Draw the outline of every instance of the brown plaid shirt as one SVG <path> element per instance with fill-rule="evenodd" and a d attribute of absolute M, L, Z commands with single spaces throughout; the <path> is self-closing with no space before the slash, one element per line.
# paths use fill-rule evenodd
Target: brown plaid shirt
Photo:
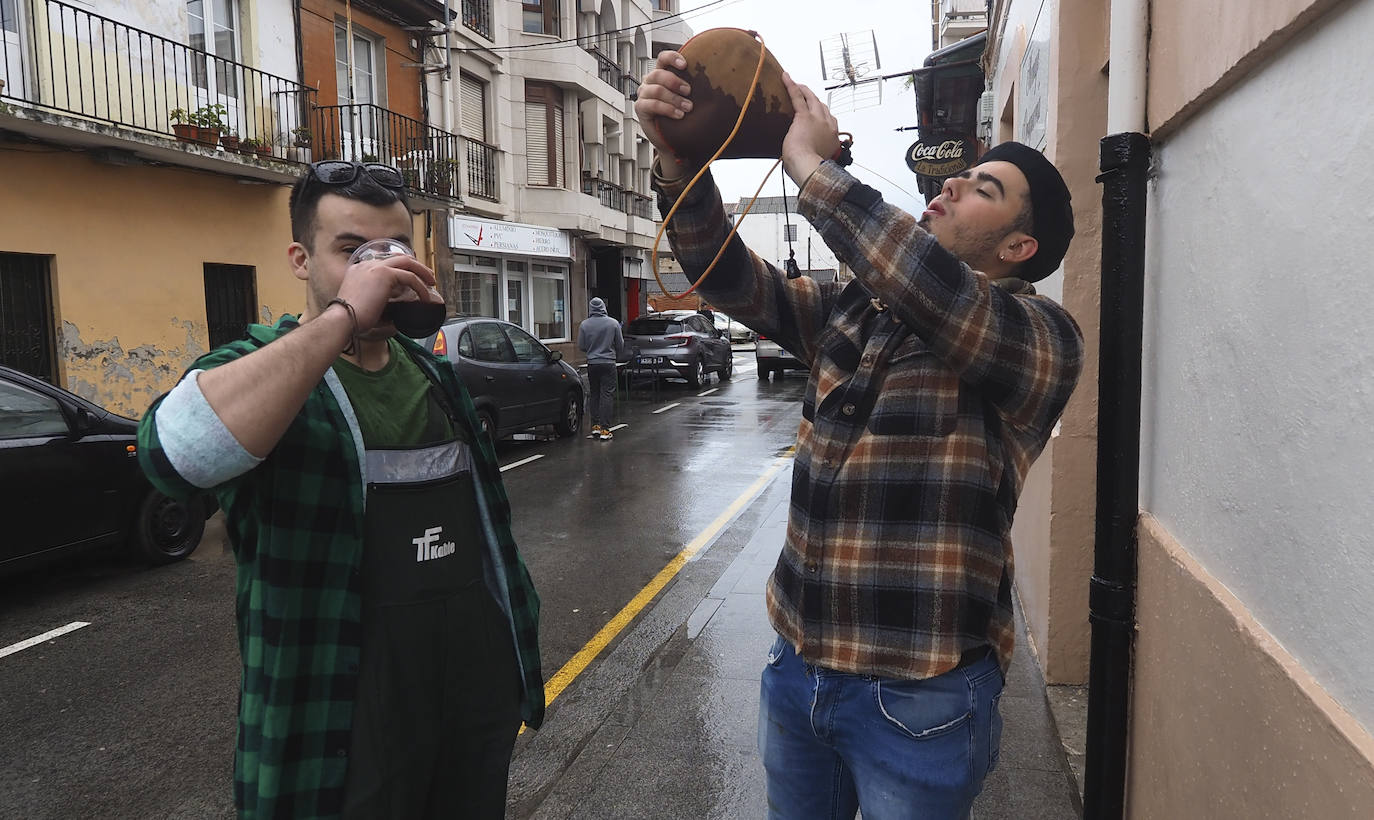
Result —
<path fill-rule="evenodd" d="M 1019 279 L 991 281 L 950 255 L 906 213 L 893 207 L 834 163 L 826 161 L 802 187 L 798 210 L 858 277 L 846 285 L 785 276 L 734 239 L 701 291 L 711 303 L 788 349 L 811 366 L 796 450 L 787 538 L 767 589 L 772 626 L 810 663 L 845 672 L 908 679 L 930 678 L 956 667 L 964 653 L 990 644 L 1006 671 L 1013 647 L 1011 524 L 1021 486 L 1076 384 L 1084 354 L 1081 334 L 1066 310 Z M 706 174 L 679 208 L 667 230 L 673 251 L 694 280 L 723 243 L 730 227 L 711 177 Z M 687 182 L 656 178 L 664 215 Z"/>

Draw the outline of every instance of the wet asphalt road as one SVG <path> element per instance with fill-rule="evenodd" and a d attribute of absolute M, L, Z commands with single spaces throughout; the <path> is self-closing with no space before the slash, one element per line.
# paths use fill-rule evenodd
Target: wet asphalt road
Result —
<path fill-rule="evenodd" d="M 195 555 L 178 565 L 147 571 L 113 558 L 94 556 L 0 581 L 0 648 L 74 622 L 91 624 L 43 644 L 0 658 L 0 818 L 229 818 L 238 670 L 233 609 L 234 565 L 217 515 Z M 614 442 L 575 439 L 502 442 L 499 453 L 505 479 L 514 510 L 515 536 L 542 599 L 542 655 L 546 678 L 551 678 L 678 553 L 713 522 L 793 444 L 805 376 L 758 382 L 751 352 L 737 351 L 734 381 L 721 385 L 715 376 L 697 390 L 675 381 L 654 389 L 642 385 L 618 403 Z M 512 816 L 524 816 L 538 807 L 551 782 L 625 693 L 581 685 L 616 646 L 613 640 L 552 706 L 543 731 L 521 736 L 512 766 Z M 707 584 L 740 545 L 742 526 L 728 527 L 699 555 L 693 583 Z M 687 617 L 674 609 L 656 611 L 657 600 L 640 612 L 637 620 L 659 618 L 671 632 Z M 652 644 L 635 657 L 648 669 L 662 648 Z M 671 598 L 672 583 L 659 598 Z"/>

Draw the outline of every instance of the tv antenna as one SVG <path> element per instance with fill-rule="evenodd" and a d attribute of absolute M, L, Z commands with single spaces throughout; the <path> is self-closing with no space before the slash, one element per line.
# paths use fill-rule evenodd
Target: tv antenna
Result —
<path fill-rule="evenodd" d="M 881 67 L 874 31 L 869 30 L 864 32 L 840 34 L 820 41 L 819 46 L 823 81 L 835 83 L 825 87 L 828 93 L 827 106 L 833 110 L 851 111 L 880 105 L 882 101 L 882 83 L 876 73 Z"/>

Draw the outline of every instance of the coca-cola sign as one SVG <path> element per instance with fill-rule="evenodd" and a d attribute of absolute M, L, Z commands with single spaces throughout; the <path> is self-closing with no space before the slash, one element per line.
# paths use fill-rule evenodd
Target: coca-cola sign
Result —
<path fill-rule="evenodd" d="M 958 174 L 972 165 L 976 153 L 971 140 L 960 138 L 931 142 L 917 141 L 910 146 L 906 155 L 906 163 L 913 172 L 923 176 L 943 178 Z"/>

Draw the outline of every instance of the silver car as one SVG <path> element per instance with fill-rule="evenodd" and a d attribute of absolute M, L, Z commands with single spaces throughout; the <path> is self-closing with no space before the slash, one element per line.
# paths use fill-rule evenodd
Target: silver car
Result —
<path fill-rule="evenodd" d="M 722 381 L 730 379 L 733 368 L 733 353 L 728 339 L 704 316 L 692 313 L 684 315 L 649 314 L 627 322 L 623 332 L 628 364 L 637 372 L 647 372 L 662 376 L 682 376 L 693 387 L 699 386 L 709 372 L 717 372 Z"/>
<path fill-rule="evenodd" d="M 776 374 L 780 377 L 788 369 L 804 370 L 808 369 L 806 365 L 776 342 L 768 339 L 762 335 L 758 335 L 755 349 L 758 379 L 764 381 L 768 380 L 770 374 Z"/>

